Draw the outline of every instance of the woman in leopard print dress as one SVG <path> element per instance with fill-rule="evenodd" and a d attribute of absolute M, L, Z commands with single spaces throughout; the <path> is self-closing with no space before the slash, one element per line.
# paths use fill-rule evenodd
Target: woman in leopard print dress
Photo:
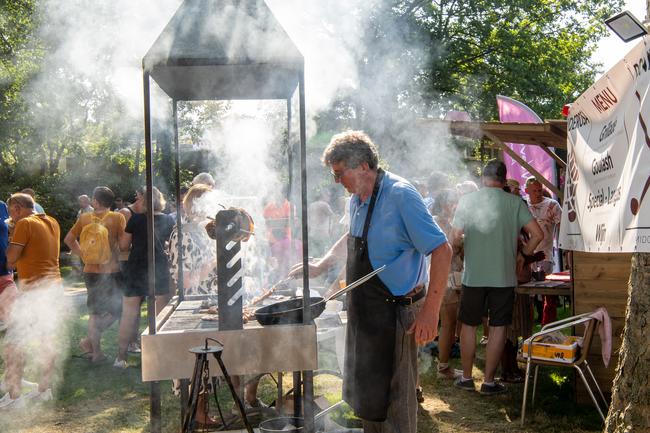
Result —
<path fill-rule="evenodd" d="M 205 226 L 208 221 L 206 207 L 201 205 L 201 198 L 212 189 L 208 185 L 196 184 L 189 189 L 183 201 L 185 216 L 182 226 L 183 281 L 184 295 L 203 295 L 207 294 L 216 295 L 217 289 L 216 254 L 214 241 L 210 239 L 205 230 Z M 176 225 L 171 233 L 169 249 L 171 277 L 175 284 L 178 280 L 179 259 L 178 248 L 178 231 Z"/>

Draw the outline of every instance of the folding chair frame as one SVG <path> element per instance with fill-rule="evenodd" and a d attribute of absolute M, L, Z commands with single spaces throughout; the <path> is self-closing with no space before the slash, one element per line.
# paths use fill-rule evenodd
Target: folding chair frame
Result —
<path fill-rule="evenodd" d="M 536 363 L 535 368 L 533 385 L 531 406 L 534 407 L 539 365 L 566 367 L 574 367 L 579 374 L 601 418 L 604 423 L 606 413 L 608 409 L 608 404 L 599 386 L 587 361 L 587 357 L 589 352 L 598 321 L 596 318 L 590 317 L 593 313 L 589 312 L 550 323 L 542 327 L 542 329 L 531 337 L 531 342 L 528 346 L 526 365 L 526 370 L 521 415 L 521 426 L 523 426 L 525 417 L 527 398 L 527 394 L 530 376 L 531 365 Z M 535 338 L 576 326 L 581 324 L 586 325 L 580 357 L 571 363 L 563 363 L 551 360 L 532 359 L 533 342 Z M 604 412 L 601 408 L 600 404 L 590 386 L 585 371 L 587 372 L 589 377 L 594 384 L 604 405 Z"/>

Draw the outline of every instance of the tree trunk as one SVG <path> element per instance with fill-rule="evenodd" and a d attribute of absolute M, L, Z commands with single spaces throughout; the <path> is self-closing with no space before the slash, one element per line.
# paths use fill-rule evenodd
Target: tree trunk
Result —
<path fill-rule="evenodd" d="M 612 401 L 605 425 L 605 431 L 609 433 L 648 431 L 650 427 L 650 326 L 648 322 L 650 318 L 650 253 L 633 253 L 632 260 L 626 318 L 622 344 L 620 350 L 619 362 L 612 392 Z"/>

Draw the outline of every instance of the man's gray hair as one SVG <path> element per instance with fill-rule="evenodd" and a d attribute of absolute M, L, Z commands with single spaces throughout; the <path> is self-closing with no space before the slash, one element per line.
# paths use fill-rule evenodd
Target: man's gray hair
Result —
<path fill-rule="evenodd" d="M 7 206 L 17 205 L 22 208 L 30 209 L 34 209 L 34 199 L 29 194 L 23 193 L 16 193 L 11 195 L 7 202 Z"/>
<path fill-rule="evenodd" d="M 334 135 L 323 153 L 321 160 L 327 166 L 341 162 L 345 163 L 347 168 L 355 168 L 363 163 L 367 163 L 370 169 L 377 169 L 379 160 L 377 148 L 370 138 L 362 131 L 345 131 L 345 132 Z"/>

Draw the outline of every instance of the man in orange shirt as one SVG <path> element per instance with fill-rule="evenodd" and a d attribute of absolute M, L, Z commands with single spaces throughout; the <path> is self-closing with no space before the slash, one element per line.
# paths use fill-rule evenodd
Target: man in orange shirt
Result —
<path fill-rule="evenodd" d="M 106 357 L 101 350 L 101 335 L 121 314 L 121 291 L 117 283 L 119 279 L 119 237 L 123 235 L 125 226 L 125 218 L 121 213 L 109 211 L 114 199 L 114 193 L 107 187 L 96 187 L 93 192 L 92 205 L 94 212 L 82 214 L 63 240 L 73 254 L 81 256 L 84 261 L 84 278 L 87 290 L 87 306 L 90 314 L 87 337 L 80 341 L 79 346 L 90 358 L 95 363 L 104 361 Z M 100 230 L 107 230 L 108 250 L 105 260 L 90 260 L 87 251 L 83 251 L 78 239 L 83 238 L 83 232 L 85 227 L 93 224 L 100 224 Z"/>
<path fill-rule="evenodd" d="M 57 334 L 61 329 L 62 314 L 57 309 L 57 300 L 63 297 L 59 268 L 60 230 L 58 222 L 53 218 L 42 213 L 36 213 L 33 198 L 27 194 L 19 193 L 11 196 L 8 202 L 9 212 L 14 228 L 7 251 L 7 268 L 16 270 L 19 278 L 18 285 L 19 293 L 11 308 L 6 338 L 7 342 L 5 352 L 7 394 L 0 399 L 0 409 L 22 406 L 30 399 L 43 401 L 52 399 L 50 382 L 55 363 Z M 42 376 L 37 388 L 21 396 L 22 377 L 25 364 L 25 346 L 36 340 L 41 343 L 39 359 L 43 367 Z"/>

